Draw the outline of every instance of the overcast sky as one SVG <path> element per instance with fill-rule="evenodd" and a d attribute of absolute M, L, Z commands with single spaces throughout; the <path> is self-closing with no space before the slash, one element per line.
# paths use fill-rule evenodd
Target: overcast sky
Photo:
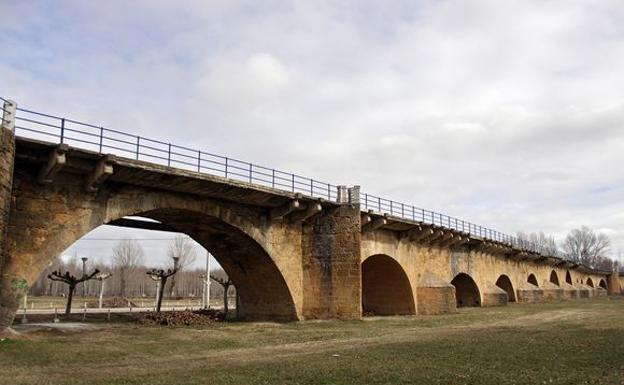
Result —
<path fill-rule="evenodd" d="M 364 191 L 449 214 L 512 234 L 518 231 L 546 231 L 561 240 L 569 230 L 584 224 L 611 236 L 614 255 L 624 248 L 624 8 L 621 1 L 351 1 L 324 2 L 236 1 L 162 1 L 16 2 L 0 1 L 0 94 L 27 107 L 263 164 L 337 184 L 360 185 Z M 109 254 L 111 241 L 81 241 L 68 252 L 102 257 Z M 102 229 L 88 236 L 94 238 L 127 236 L 165 238 L 172 235 Z M 154 262 L 164 259 L 163 242 L 143 242 Z"/>

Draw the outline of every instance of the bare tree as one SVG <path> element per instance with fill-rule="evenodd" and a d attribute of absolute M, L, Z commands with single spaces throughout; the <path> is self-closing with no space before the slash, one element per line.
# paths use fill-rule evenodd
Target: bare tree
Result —
<path fill-rule="evenodd" d="M 554 237 L 547 235 L 543 232 L 535 233 L 536 232 L 530 233 L 519 232 L 517 235 L 520 247 L 530 249 L 534 249 L 538 252 L 543 255 L 550 256 L 557 256 L 560 252 Z"/>
<path fill-rule="evenodd" d="M 172 269 L 176 271 L 182 271 L 193 265 L 197 257 L 197 254 L 191 239 L 185 236 L 179 235 L 169 244 L 168 255 L 172 261 Z M 177 296 L 176 287 L 176 278 L 175 275 L 171 278 L 169 290 L 169 297 Z"/>
<path fill-rule="evenodd" d="M 90 275 L 85 274 L 81 276 L 83 277 L 78 278 L 67 271 L 63 274 L 60 270 L 52 273 L 48 275 L 48 279 L 52 281 L 58 281 L 67 284 L 69 288 L 68 293 L 65 314 L 70 314 L 72 302 L 73 294 L 77 285 L 78 284 L 89 280 L 99 273 L 99 269 L 95 269 Z"/>
<path fill-rule="evenodd" d="M 150 276 L 151 279 L 158 282 L 158 290 L 157 301 L 156 312 L 161 312 L 161 306 L 164 288 L 168 278 L 175 275 L 178 271 L 174 268 L 175 269 L 169 269 L 166 271 L 163 269 L 153 269 L 145 273 Z"/>
<path fill-rule="evenodd" d="M 137 241 L 132 239 L 120 241 L 113 249 L 113 264 L 117 270 L 120 284 L 118 292 L 120 296 L 125 296 L 128 277 L 143 263 L 144 253 L 141 247 Z"/>
<path fill-rule="evenodd" d="M 585 226 L 580 227 L 582 228 L 572 230 L 566 237 L 562 245 L 563 250 L 567 258 L 571 260 L 593 268 L 609 270 L 613 269 L 613 261 L 607 257 L 610 246 L 610 240 L 606 234 L 596 232 Z"/>
<path fill-rule="evenodd" d="M 228 302 L 228 294 L 229 288 L 234 284 L 231 280 L 227 275 L 223 274 L 225 277 L 216 276 L 211 274 L 210 278 L 220 284 L 223 288 L 223 293 L 224 313 L 226 317 L 229 309 Z"/>

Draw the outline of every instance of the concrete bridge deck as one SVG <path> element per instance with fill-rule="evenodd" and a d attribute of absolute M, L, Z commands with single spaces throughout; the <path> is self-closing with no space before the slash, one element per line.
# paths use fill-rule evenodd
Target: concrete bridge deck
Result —
<path fill-rule="evenodd" d="M 1 279 L 0 300 L 0 326 L 10 325 L 20 297 L 50 261 L 86 233 L 103 224 L 184 232 L 212 252 L 239 289 L 241 314 L 249 319 L 359 318 L 362 314 L 436 314 L 454 311 L 457 306 L 482 306 L 503 305 L 510 301 L 528 302 L 572 298 L 586 298 L 622 292 L 619 274 L 587 268 L 555 256 L 542 255 L 535 248 L 515 242 L 513 237 L 446 216 L 428 220 L 424 209 L 418 221 L 414 206 L 399 205 L 386 210 L 380 198 L 376 205 L 370 204 L 371 196 L 360 193 L 359 187 L 340 187 L 304 179 L 310 189 L 296 188 L 294 173 L 291 192 L 275 185 L 274 170 L 268 185 L 255 183 L 253 164 L 249 168 L 249 182 L 221 176 L 94 151 L 65 143 L 51 143 L 24 137 L 15 137 L 13 119 L 5 112 L 2 128 L 0 179 Z M 158 222 L 152 223 L 130 220 L 128 216 L 142 216 Z M 202 157 L 200 152 L 198 168 L 201 172 Z"/>

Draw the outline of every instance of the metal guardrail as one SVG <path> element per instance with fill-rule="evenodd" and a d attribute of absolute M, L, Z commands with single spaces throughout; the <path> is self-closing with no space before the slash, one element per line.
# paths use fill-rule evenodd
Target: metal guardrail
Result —
<path fill-rule="evenodd" d="M 294 193 L 299 193 L 314 198 L 322 198 L 334 202 L 338 200 L 338 186 L 294 174 L 207 152 L 91 124 L 17 107 L 15 121 L 16 133 L 34 139 L 57 143 L 62 143 L 104 154 L 105 153 L 197 172 L 210 174 Z M 541 252 L 540 248 L 535 244 L 501 232 L 453 217 L 369 194 L 365 193 L 359 195 L 362 209 L 405 219 L 444 227 L 535 252 Z M 0 97 L 3 102 L 8 101 Z M 0 107 L 3 112 L 5 107 Z"/>
<path fill-rule="evenodd" d="M 70 119 L 34 111 L 18 107 L 15 119 L 16 134 L 49 142 L 62 143 L 88 150 L 154 163 L 191 171 L 210 174 L 263 186 L 301 194 L 314 198 L 321 198 L 333 201 L 337 200 L 337 186 L 295 174 L 195 149 L 103 127 Z M 2 102 L 7 100 L 1 97 Z"/>

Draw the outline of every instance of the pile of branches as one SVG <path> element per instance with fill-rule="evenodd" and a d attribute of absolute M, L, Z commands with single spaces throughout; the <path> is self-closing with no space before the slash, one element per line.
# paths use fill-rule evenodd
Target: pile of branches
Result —
<path fill-rule="evenodd" d="M 162 312 L 149 312 L 141 314 L 136 318 L 137 323 L 141 325 L 154 326 L 167 326 L 171 327 L 188 326 L 203 326 L 208 325 L 214 322 L 223 320 L 223 316 L 222 313 L 212 310 L 200 310 L 196 311 L 184 310 L 185 311 Z"/>
<path fill-rule="evenodd" d="M 133 302 L 124 297 L 112 297 L 103 299 L 102 308 L 119 308 L 134 307 L 138 306 Z M 99 300 L 92 300 L 87 303 L 88 308 L 99 308 Z"/>

